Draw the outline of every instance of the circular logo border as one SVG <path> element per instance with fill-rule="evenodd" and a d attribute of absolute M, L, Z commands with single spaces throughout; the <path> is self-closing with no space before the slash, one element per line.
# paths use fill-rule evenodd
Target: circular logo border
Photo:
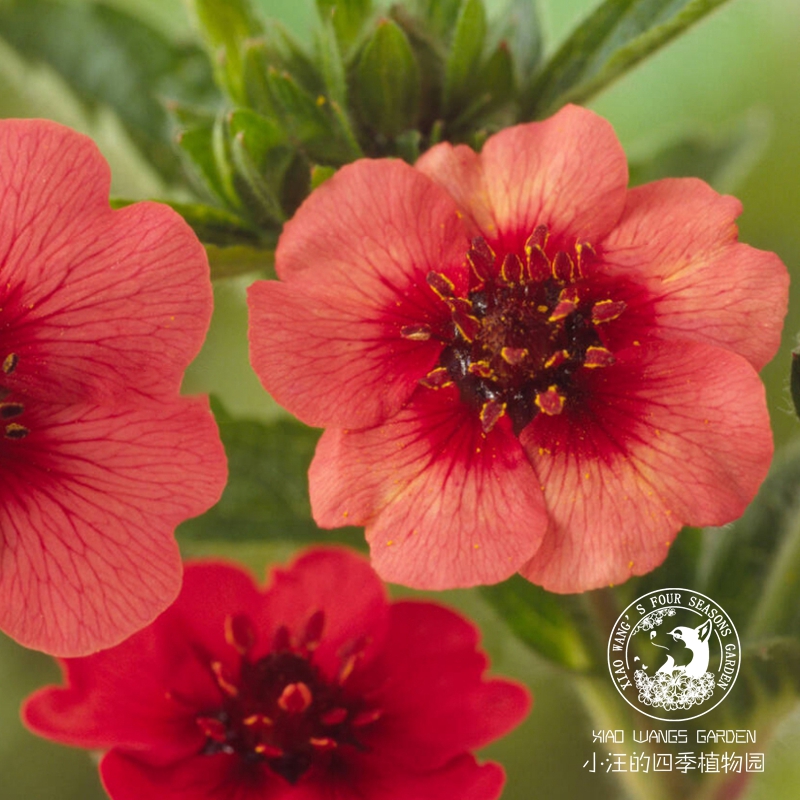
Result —
<path fill-rule="evenodd" d="M 736 627 L 727 611 L 718 603 L 711 598 L 698 591 L 679 587 L 671 587 L 650 591 L 632 601 L 620 614 L 614 624 L 609 635 L 607 650 L 607 664 L 612 682 L 620 695 L 633 709 L 647 717 L 664 722 L 673 723 L 690 721 L 706 714 L 718 707 L 726 698 L 732 689 L 739 675 L 742 657 L 741 644 Z M 714 705 L 698 714 L 689 717 L 673 718 L 659 717 L 644 711 L 631 701 L 622 691 L 612 669 L 612 647 L 618 627 L 630 610 L 647 598 L 667 592 L 682 592 L 703 598 L 724 615 L 736 638 L 737 650 L 737 656 L 736 671 L 726 691 Z M 674 607 L 682 608 L 699 613 L 694 609 L 679 605 Z M 635 624 L 630 627 L 631 632 L 635 628 Z M 626 637 L 626 648 L 630 633 Z"/>

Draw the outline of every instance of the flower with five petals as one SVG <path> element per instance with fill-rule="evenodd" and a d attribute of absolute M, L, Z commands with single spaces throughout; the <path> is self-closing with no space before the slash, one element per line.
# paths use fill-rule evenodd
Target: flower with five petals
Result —
<path fill-rule="evenodd" d="M 464 145 L 437 144 L 414 167 L 395 161 L 360 161 L 343 169 L 307 199 L 282 234 L 275 261 L 280 282 L 257 282 L 250 290 L 251 360 L 268 392 L 309 425 L 325 427 L 310 472 L 312 510 L 320 526 L 365 525 L 375 568 L 386 579 L 428 589 L 496 582 L 517 571 L 552 591 L 575 592 L 619 582 L 661 564 L 681 525 L 718 525 L 738 517 L 756 493 L 771 460 L 772 439 L 759 370 L 776 351 L 787 302 L 788 274 L 777 256 L 736 242 L 740 203 L 695 179 L 664 180 L 629 190 L 626 158 L 609 124 L 588 110 L 568 106 L 546 121 L 511 127 L 489 138 L 479 155 Z"/>
<path fill-rule="evenodd" d="M 87 657 L 62 661 L 67 687 L 45 687 L 29 699 L 23 712 L 27 724 L 37 733 L 63 743 L 107 751 L 99 767 L 111 800 L 217 800 L 357 800 L 368 797 L 372 800 L 493 800 L 500 796 L 504 771 L 495 763 L 478 765 L 470 751 L 506 733 L 524 718 L 530 703 L 526 689 L 509 681 L 483 678 L 487 658 L 477 649 L 477 630 L 468 621 L 433 602 L 387 602 L 382 584 L 365 559 L 343 549 L 314 548 L 303 553 L 288 569 L 275 571 L 270 587 L 261 591 L 242 569 L 215 561 L 187 564 L 184 587 L 177 601 L 149 627 L 114 648 Z"/>

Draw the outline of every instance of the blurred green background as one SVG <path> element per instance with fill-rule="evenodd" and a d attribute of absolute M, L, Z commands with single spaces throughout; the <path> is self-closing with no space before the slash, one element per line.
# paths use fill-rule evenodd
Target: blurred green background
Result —
<path fill-rule="evenodd" d="M 800 268 L 800 4 L 797 0 L 734 0 L 602 94 L 591 106 L 612 121 L 631 159 L 637 160 L 688 133 L 724 134 L 744 124 L 761 135 L 763 146 L 754 145 L 738 172 L 722 176 L 723 190 L 734 189 L 746 208 L 740 220 L 741 239 L 757 247 L 777 251 L 794 275 Z M 618 787 L 606 776 L 581 769 L 591 750 L 591 724 L 565 677 L 514 642 L 473 592 L 454 592 L 436 596 L 459 606 L 480 621 L 496 672 L 518 677 L 533 688 L 535 707 L 525 726 L 486 752 L 504 763 L 508 773 L 506 800 L 608 798 L 620 796 Z M 91 800 L 104 797 L 92 759 L 86 753 L 56 746 L 30 736 L 18 722 L 19 703 L 34 688 L 59 679 L 54 661 L 21 648 L 0 634 L 0 800 Z M 164 196 L 168 189 L 135 150 L 111 112 L 101 109 L 88 114 L 56 74 L 41 66 L 31 67 L 3 43 L 0 29 L 0 116 L 48 116 L 92 135 L 112 165 L 114 194 L 131 198 Z M 233 414 L 265 418 L 278 412 L 259 386 L 247 363 L 243 280 L 217 286 L 217 311 L 209 342 L 186 380 L 190 391 L 217 391 Z M 767 772 L 752 781 L 745 796 L 749 800 L 800 798 L 800 712 L 787 701 L 786 715 L 767 748 Z M 764 371 L 777 447 L 787 444 L 800 430 L 791 410 L 788 388 L 789 352 L 800 329 L 800 296 L 794 287 L 782 351 Z M 181 0 L 107 0 L 178 38 L 192 38 L 192 27 Z M 595 4 L 595 0 L 540 0 L 549 52 Z M 283 20 L 302 37 L 313 20 L 313 0 L 256 0 L 266 13 Z M 289 554 L 253 547 L 225 552 L 261 571 L 267 560 Z M 503 0 L 488 0 L 493 13 L 502 13 Z"/>

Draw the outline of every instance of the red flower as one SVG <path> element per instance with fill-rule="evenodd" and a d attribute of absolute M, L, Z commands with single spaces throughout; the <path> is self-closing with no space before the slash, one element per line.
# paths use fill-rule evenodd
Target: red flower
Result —
<path fill-rule="evenodd" d="M 109 169 L 91 140 L 57 124 L 39 120 L 4 120 L 0 129 L 0 430 L 0 628 L 25 645 L 57 654 L 78 655 L 114 644 L 147 624 L 173 600 L 180 587 L 182 568 L 173 530 L 180 521 L 204 511 L 219 497 L 226 475 L 224 455 L 206 400 L 178 397 L 183 371 L 202 343 L 213 304 L 204 250 L 181 218 L 165 206 L 143 202 L 115 212 L 108 207 Z"/>
<path fill-rule="evenodd" d="M 734 221 L 741 204 L 694 179 L 665 180 L 628 191 L 625 156 L 608 123 L 587 110 L 567 106 L 551 119 L 506 129 L 488 140 L 479 156 L 465 146 L 437 145 L 413 168 L 396 161 L 361 161 L 343 169 L 306 201 L 284 231 L 277 253 L 278 282 L 258 282 L 250 291 L 252 364 L 273 396 L 309 425 L 326 426 L 309 474 L 314 517 L 322 526 L 365 525 L 375 567 L 384 579 L 431 589 L 500 581 L 516 571 L 554 591 L 580 591 L 648 572 L 661 562 L 681 525 L 719 525 L 740 515 L 764 478 L 773 450 L 759 369 L 775 354 L 787 301 L 787 272 L 776 256 L 737 243 Z"/>
<path fill-rule="evenodd" d="M 478 766 L 469 751 L 502 735 L 521 721 L 530 704 L 524 688 L 503 680 L 482 680 L 487 658 L 476 649 L 478 635 L 474 625 L 436 604 L 417 602 L 388 603 L 381 583 L 365 560 L 345 550 L 311 548 L 287 569 L 275 571 L 271 587 L 261 592 L 243 570 L 220 563 L 188 564 L 180 598 L 149 627 L 112 649 L 83 658 L 62 661 L 67 688 L 48 687 L 31 696 L 23 712 L 27 724 L 38 734 L 65 743 L 107 751 L 99 769 L 112 800 L 286 799 L 389 800 L 486 800 L 499 797 L 504 774 L 497 764 Z"/>

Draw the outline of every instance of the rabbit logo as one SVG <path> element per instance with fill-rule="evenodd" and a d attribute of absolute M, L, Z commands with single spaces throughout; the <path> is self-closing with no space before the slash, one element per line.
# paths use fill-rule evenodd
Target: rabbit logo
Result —
<path fill-rule="evenodd" d="M 740 644 L 734 625 L 720 605 L 697 591 L 676 588 L 653 591 L 637 599 L 622 612 L 609 636 L 608 653 L 609 669 L 618 691 L 629 704 L 651 718 L 669 721 L 683 721 L 696 718 L 715 708 L 727 695 L 737 678 L 740 662 Z"/>

